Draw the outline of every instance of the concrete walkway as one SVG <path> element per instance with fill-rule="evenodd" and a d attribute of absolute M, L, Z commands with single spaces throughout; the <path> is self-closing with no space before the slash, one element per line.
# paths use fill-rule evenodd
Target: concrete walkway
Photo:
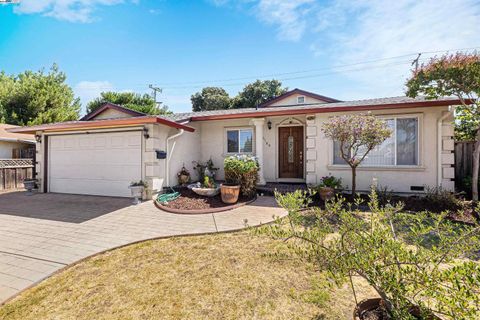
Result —
<path fill-rule="evenodd" d="M 155 207 L 152 200 L 133 207 L 130 199 L 58 194 L 37 194 L 30 197 L 23 192 L 0 193 L 0 304 L 20 291 L 40 281 L 60 269 L 81 259 L 102 251 L 130 243 L 151 238 L 179 235 L 220 232 L 240 229 L 245 227 L 245 223 L 252 226 L 270 222 L 276 217 L 285 215 L 284 211 L 276 206 L 275 200 L 271 197 L 260 197 L 252 204 L 229 211 L 211 214 L 193 215 L 181 215 L 164 212 Z"/>

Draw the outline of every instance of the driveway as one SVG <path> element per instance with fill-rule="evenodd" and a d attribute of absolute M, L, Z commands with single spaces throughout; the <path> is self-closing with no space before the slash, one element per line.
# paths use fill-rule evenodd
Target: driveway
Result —
<path fill-rule="evenodd" d="M 251 227 L 272 221 L 274 216 L 284 216 L 284 211 L 276 206 L 275 200 L 271 197 L 260 197 L 249 205 L 229 211 L 211 214 L 193 215 L 181 215 L 164 212 L 155 207 L 152 200 L 133 207 L 130 199 L 120 198 L 57 194 L 36 194 L 30 197 L 23 192 L 0 193 L 0 304 L 20 291 L 40 281 L 60 269 L 79 260 L 99 252 L 133 242 L 159 237 L 179 235 L 221 232 L 244 228 L 246 221 Z"/>

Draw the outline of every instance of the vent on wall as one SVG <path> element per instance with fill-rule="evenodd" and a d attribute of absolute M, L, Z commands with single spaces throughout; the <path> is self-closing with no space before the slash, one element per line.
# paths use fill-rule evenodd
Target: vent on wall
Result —
<path fill-rule="evenodd" d="M 412 191 L 424 191 L 425 189 L 425 187 L 423 186 L 411 186 L 410 189 Z"/>
<path fill-rule="evenodd" d="M 304 104 L 305 102 L 305 97 L 303 96 L 298 96 L 297 99 L 297 104 Z"/>

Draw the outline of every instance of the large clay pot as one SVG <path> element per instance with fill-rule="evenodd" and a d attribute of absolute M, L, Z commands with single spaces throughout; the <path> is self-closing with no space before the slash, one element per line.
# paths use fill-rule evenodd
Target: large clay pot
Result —
<path fill-rule="evenodd" d="M 319 188 L 319 192 L 320 198 L 324 201 L 326 201 L 330 199 L 335 195 L 335 191 L 333 188 L 327 187 L 321 187 Z"/>
<path fill-rule="evenodd" d="M 366 299 L 358 303 L 358 304 L 354 310 L 353 316 L 353 320 L 360 320 L 361 316 L 364 312 L 376 309 L 382 303 L 382 299 L 380 298 L 374 298 L 370 299 Z M 415 317 L 420 318 L 420 311 L 418 307 L 416 306 L 412 306 L 409 311 L 411 315 Z M 438 317 L 432 314 L 432 315 L 427 316 L 426 320 L 441 320 Z"/>
<path fill-rule="evenodd" d="M 227 204 L 235 204 L 238 200 L 240 190 L 240 186 L 238 185 L 228 185 L 222 184 L 221 187 L 221 197 L 223 202 Z"/>

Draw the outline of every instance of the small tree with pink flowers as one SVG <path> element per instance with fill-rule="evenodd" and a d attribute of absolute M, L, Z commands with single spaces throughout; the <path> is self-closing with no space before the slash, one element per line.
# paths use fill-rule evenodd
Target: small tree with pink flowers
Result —
<path fill-rule="evenodd" d="M 352 172 L 352 196 L 356 191 L 356 170 L 371 150 L 382 143 L 391 136 L 392 132 L 386 122 L 370 114 L 359 114 L 355 115 L 345 115 L 333 117 L 323 124 L 322 130 L 327 138 L 329 138 L 339 143 L 340 155 L 351 168 Z"/>

